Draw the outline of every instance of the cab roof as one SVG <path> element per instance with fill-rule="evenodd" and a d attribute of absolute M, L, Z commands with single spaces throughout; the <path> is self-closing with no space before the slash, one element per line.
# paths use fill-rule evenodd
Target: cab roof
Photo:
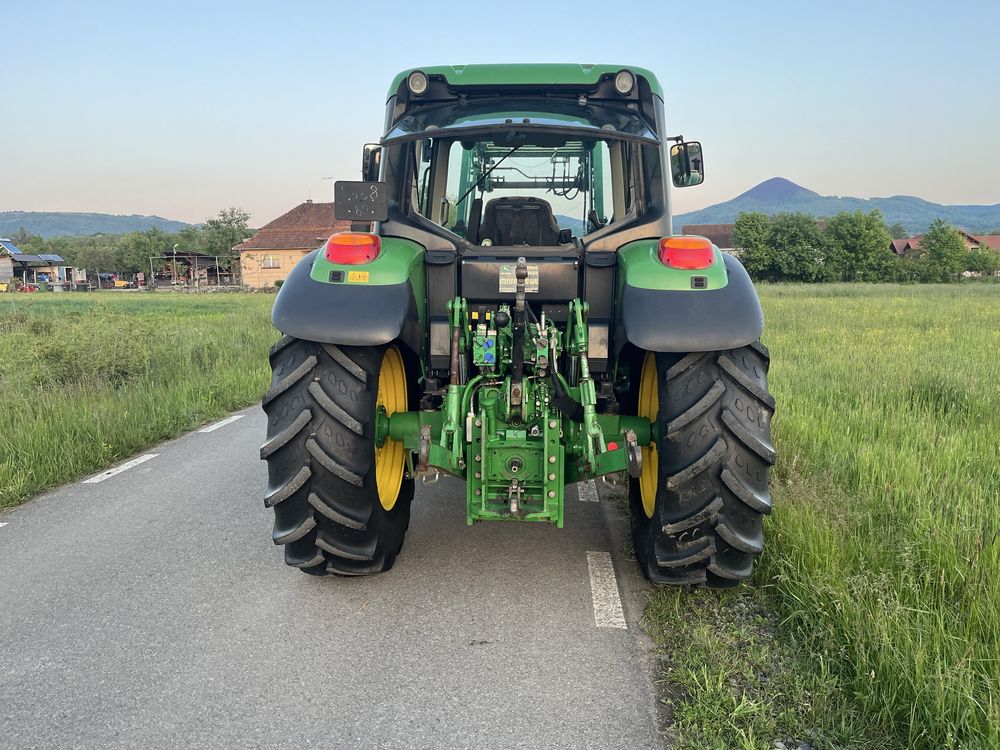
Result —
<path fill-rule="evenodd" d="M 589 86 L 597 84 L 603 75 L 613 75 L 622 69 L 628 69 L 638 77 L 646 80 L 652 92 L 663 99 L 662 87 L 652 72 L 644 68 L 621 65 L 597 65 L 566 63 L 546 63 L 540 64 L 520 63 L 516 64 L 486 64 L 418 67 L 405 70 L 396 75 L 388 90 L 387 99 L 395 95 L 403 82 L 412 71 L 420 70 L 429 75 L 441 75 L 453 86 L 536 85 L 540 84 Z"/>

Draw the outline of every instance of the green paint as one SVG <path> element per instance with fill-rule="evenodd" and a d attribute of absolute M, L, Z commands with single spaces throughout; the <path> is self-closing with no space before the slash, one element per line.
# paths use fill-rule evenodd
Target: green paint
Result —
<path fill-rule="evenodd" d="M 660 290 L 696 292 L 723 288 L 729 283 L 722 252 L 714 246 L 715 260 L 711 266 L 705 269 L 692 270 L 676 269 L 666 266 L 659 260 L 658 251 L 659 239 L 647 239 L 628 243 L 618 250 L 618 263 L 621 270 L 619 277 L 621 282 L 636 288 Z M 706 289 L 693 289 L 691 285 L 692 276 L 704 276 L 707 281 Z"/>
<path fill-rule="evenodd" d="M 463 385 L 449 384 L 441 410 L 377 415 L 376 435 L 379 442 L 388 437 L 402 442 L 408 451 L 420 452 L 421 428 L 429 426 L 428 465 L 467 481 L 467 523 L 485 520 L 545 521 L 563 527 L 565 484 L 627 469 L 625 431 L 634 431 L 638 445 L 649 444 L 654 431 L 648 420 L 639 417 L 595 414 L 596 393 L 587 362 L 587 304 L 577 299 L 570 303 L 570 324 L 564 333 L 548 322 L 543 330 L 529 319 L 523 345 L 524 378 L 516 379 L 512 366 L 514 350 L 513 312 L 509 304 L 497 305 L 511 320 L 502 327 L 482 320 L 470 325 L 466 300 L 457 297 L 448 304 L 452 330 L 458 330 L 460 350 L 468 351 L 479 373 Z M 565 353 L 576 356 L 580 369 L 580 384 L 571 388 L 560 378 L 563 390 L 583 407 L 583 423 L 577 423 L 562 414 L 555 405 L 557 392 L 548 367 L 551 357 Z M 512 512 L 511 498 L 516 497 L 517 512 Z M 519 406 L 515 393 L 521 389 Z"/>
<path fill-rule="evenodd" d="M 603 75 L 613 75 L 623 69 L 628 69 L 638 77 L 646 80 L 654 94 L 663 99 L 663 89 L 653 73 L 645 68 L 629 66 L 587 65 L 567 63 L 550 64 L 493 64 L 454 66 L 436 66 L 408 69 L 401 72 L 392 80 L 387 95 L 387 99 L 395 96 L 400 86 L 409 74 L 415 70 L 421 70 L 429 76 L 441 75 L 453 86 L 537 85 L 541 84 L 586 86 L 596 84 Z"/>

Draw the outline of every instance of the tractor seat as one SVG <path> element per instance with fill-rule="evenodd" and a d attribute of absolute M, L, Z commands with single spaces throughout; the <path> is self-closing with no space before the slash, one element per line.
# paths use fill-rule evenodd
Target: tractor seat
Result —
<path fill-rule="evenodd" d="M 559 244 L 560 230 L 549 202 L 533 197 L 511 197 L 493 198 L 486 203 L 479 233 L 479 243 L 488 238 L 496 246 L 555 246 Z"/>

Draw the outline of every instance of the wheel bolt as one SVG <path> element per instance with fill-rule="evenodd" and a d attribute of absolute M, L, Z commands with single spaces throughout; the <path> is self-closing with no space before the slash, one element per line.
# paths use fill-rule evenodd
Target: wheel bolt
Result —
<path fill-rule="evenodd" d="M 555 491 L 549 491 L 548 493 L 548 497 L 550 498 L 554 498 L 556 494 Z"/>
<path fill-rule="evenodd" d="M 555 463 L 556 461 L 557 460 L 555 455 L 551 455 L 549 458 L 549 463 Z"/>
<path fill-rule="evenodd" d="M 550 473 L 548 476 L 548 478 L 550 481 L 554 481 L 556 479 L 556 475 L 554 473 Z"/>

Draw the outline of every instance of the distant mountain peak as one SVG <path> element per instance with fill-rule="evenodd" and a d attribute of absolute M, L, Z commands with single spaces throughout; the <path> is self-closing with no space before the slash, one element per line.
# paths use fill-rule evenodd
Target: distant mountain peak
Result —
<path fill-rule="evenodd" d="M 734 200 L 750 200 L 766 204 L 781 204 L 805 199 L 818 198 L 819 194 L 800 186 L 786 178 L 774 177 L 760 183 L 739 196 Z"/>
<path fill-rule="evenodd" d="M 924 232 L 936 218 L 942 218 L 961 229 L 974 234 L 990 233 L 1000 225 L 1000 205 L 939 205 L 914 196 L 895 196 L 887 198 L 859 198 L 847 196 L 824 196 L 800 186 L 784 178 L 776 177 L 759 184 L 734 199 L 695 211 L 674 216 L 674 226 L 721 224 L 733 223 L 741 211 L 762 212 L 768 215 L 800 212 L 819 218 L 828 218 L 844 212 L 879 210 L 886 224 L 900 223 L 908 231 L 914 233 Z"/>

